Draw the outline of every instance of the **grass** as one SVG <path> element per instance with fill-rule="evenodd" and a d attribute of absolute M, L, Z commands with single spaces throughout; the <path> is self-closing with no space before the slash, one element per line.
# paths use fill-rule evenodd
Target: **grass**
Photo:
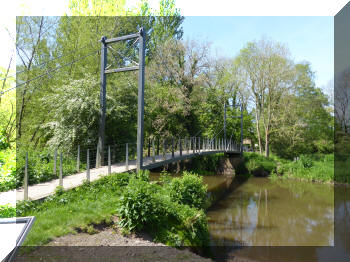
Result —
<path fill-rule="evenodd" d="M 281 178 L 290 178 L 314 182 L 331 182 L 335 181 L 334 172 L 334 154 L 324 154 L 302 155 L 295 161 L 284 159 L 272 154 L 269 159 L 264 156 L 256 153 L 244 153 L 244 159 L 238 168 L 237 172 L 239 175 L 248 176 L 252 175 L 259 176 L 268 176 L 272 179 Z M 349 176 L 343 176 L 335 182 L 350 182 Z"/>
<path fill-rule="evenodd" d="M 75 233 L 80 228 L 86 228 L 92 223 L 96 224 L 110 221 L 111 217 L 115 212 L 117 203 L 126 179 L 126 174 L 114 174 L 91 183 L 86 183 L 79 187 L 66 191 L 58 190 L 56 194 L 47 198 L 43 201 L 22 202 L 17 205 L 17 216 L 35 216 L 36 220 L 24 243 L 27 246 L 36 246 L 45 244 L 55 237 L 59 237 L 68 233 Z"/>
<path fill-rule="evenodd" d="M 148 175 L 123 173 L 124 174 L 113 174 L 91 183 L 85 183 L 79 187 L 65 191 L 60 188 L 57 189 L 55 195 L 49 197 L 42 201 L 25 201 L 17 204 L 17 216 L 35 216 L 36 220 L 24 243 L 24 246 L 39 246 L 47 243 L 54 238 L 68 234 L 82 231 L 90 233 L 96 233 L 91 225 L 104 224 L 110 224 L 113 216 L 117 216 L 119 221 L 118 225 L 123 228 L 123 232 L 139 231 L 144 230 L 152 235 L 155 240 L 172 246 L 202 246 L 209 242 L 209 236 L 206 218 L 203 210 L 183 203 L 183 197 L 170 195 L 171 185 L 165 187 L 149 181 Z M 194 174 L 189 174 L 190 179 L 201 179 Z M 184 183 L 180 183 L 180 187 L 186 188 L 186 179 Z"/>
<path fill-rule="evenodd" d="M 313 156 L 308 155 L 308 156 L 303 155 L 296 161 L 292 161 L 288 163 L 282 164 L 280 169 L 285 177 L 291 178 L 295 178 L 301 180 L 316 182 L 334 182 L 334 154 L 328 154 L 326 155 L 317 155 Z"/>

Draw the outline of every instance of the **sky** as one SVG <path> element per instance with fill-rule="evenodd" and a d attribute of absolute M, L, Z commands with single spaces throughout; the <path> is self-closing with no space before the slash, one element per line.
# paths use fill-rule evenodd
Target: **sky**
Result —
<path fill-rule="evenodd" d="M 316 84 L 320 87 L 327 85 L 333 77 L 334 45 L 333 17 L 344 5 L 344 0 L 329 1 L 323 0 L 310 0 L 306 2 L 302 0 L 287 1 L 267 0 L 226 1 L 222 0 L 216 0 L 213 6 L 213 1 L 201 0 L 176 0 L 176 5 L 186 18 L 183 24 L 184 32 L 184 39 L 193 39 L 204 40 L 212 43 L 212 52 L 223 56 L 234 57 L 248 41 L 258 40 L 263 37 L 286 44 L 295 62 L 307 61 L 311 63 L 312 68 L 316 73 Z M 11 54 L 14 48 L 15 26 L 15 15 L 64 15 L 68 10 L 69 0 L 20 0 L 15 1 L 8 1 L 8 10 L 4 9 L 0 10 L 0 38 L 2 38 L 0 56 L 0 66 L 7 67 Z M 206 16 L 198 17 L 198 15 L 229 15 L 259 14 L 264 16 Z M 266 16 L 279 14 L 295 15 L 302 14 L 309 14 L 313 16 Z M 157 8 L 159 0 L 148 0 L 152 8 Z M 133 6 L 138 0 L 127 0 L 128 6 Z M 329 16 L 314 16 L 325 14 Z M 271 3 L 272 8 L 266 3 Z M 304 8 L 299 8 L 300 4 Z"/>
<path fill-rule="evenodd" d="M 197 39 L 211 43 L 213 54 L 218 54 L 219 56 L 232 57 L 238 54 L 239 50 L 245 46 L 247 42 L 258 40 L 265 38 L 282 43 L 286 45 L 294 62 L 298 63 L 304 61 L 310 62 L 313 70 L 316 74 L 315 84 L 320 87 L 326 86 L 333 77 L 334 67 L 334 18 L 330 16 L 308 16 L 304 17 L 300 16 L 288 17 L 253 16 L 249 17 L 218 16 L 204 17 L 189 16 L 185 18 L 183 25 L 184 31 L 184 39 Z"/>

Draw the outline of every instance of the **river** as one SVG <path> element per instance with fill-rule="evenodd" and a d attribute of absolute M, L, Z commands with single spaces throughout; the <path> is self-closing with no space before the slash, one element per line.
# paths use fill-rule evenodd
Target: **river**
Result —
<path fill-rule="evenodd" d="M 211 242 L 211 251 L 216 261 L 242 261 L 297 262 L 350 261 L 350 187 L 296 181 L 253 177 L 243 181 L 227 178 L 223 176 L 205 176 L 203 180 L 208 185 L 209 195 L 214 198 L 220 195 L 220 199 L 214 203 L 207 212 Z"/>

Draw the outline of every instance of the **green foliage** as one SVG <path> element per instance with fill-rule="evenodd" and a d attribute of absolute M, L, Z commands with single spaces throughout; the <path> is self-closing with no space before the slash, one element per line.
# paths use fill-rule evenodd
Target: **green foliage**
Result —
<path fill-rule="evenodd" d="M 206 187 L 201 183 L 201 179 L 195 174 L 187 173 L 181 178 L 170 179 L 169 175 L 165 173 L 162 176 L 163 186 L 147 182 L 139 176 L 133 176 L 120 199 L 118 206 L 117 212 L 120 219 L 119 225 L 127 231 L 138 230 L 145 230 L 150 232 L 155 238 L 155 240 L 174 246 L 199 246 L 208 245 L 209 237 L 206 218 L 202 208 L 205 208 L 206 194 Z M 180 193 L 175 194 L 178 189 Z"/>
<path fill-rule="evenodd" d="M 219 166 L 220 162 L 220 158 L 221 160 L 224 156 L 224 153 L 215 153 L 217 154 L 206 155 L 202 155 L 196 156 L 191 159 L 189 170 L 191 170 L 195 173 L 202 175 L 212 174 L 218 170 L 215 169 Z"/>
<path fill-rule="evenodd" d="M 147 181 L 147 171 L 136 174 L 123 173 L 107 176 L 95 181 L 67 191 L 58 190 L 56 194 L 48 197 L 43 201 L 26 201 L 18 202 L 16 208 L 17 216 L 36 216 L 36 221 L 24 244 L 34 246 L 45 244 L 53 238 L 69 233 L 79 232 L 96 233 L 95 229 L 91 226 L 109 221 L 112 215 L 118 214 L 119 224 L 126 233 L 135 230 L 146 230 L 158 241 L 174 246 L 203 246 L 209 244 L 209 236 L 206 217 L 203 210 L 194 208 L 173 201 L 168 192 L 167 188 Z"/>
<path fill-rule="evenodd" d="M 287 177 L 310 181 L 323 182 L 334 182 L 334 154 L 329 154 L 327 155 L 301 155 L 297 161 L 291 161 L 287 163 L 281 164 L 280 172 L 283 172 L 283 175 Z"/>
<path fill-rule="evenodd" d="M 0 150 L 0 192 L 5 191 L 16 188 L 16 179 L 15 175 L 16 165 L 16 152 L 15 148 L 8 148 L 5 150 Z"/>
<path fill-rule="evenodd" d="M 135 177 L 130 180 L 128 185 L 125 189 L 123 194 L 120 199 L 118 206 L 117 212 L 120 217 L 119 225 L 124 228 L 128 229 L 130 231 L 134 230 L 139 231 L 145 227 L 149 227 L 159 222 L 159 219 L 164 216 L 161 211 L 156 199 L 154 196 L 157 190 L 156 185 L 147 182 L 141 179 Z"/>
<path fill-rule="evenodd" d="M 0 218 L 8 218 L 15 217 L 16 215 L 16 208 L 9 205 L 0 205 Z"/>
<path fill-rule="evenodd" d="M 246 172 L 248 175 L 265 176 L 269 175 L 274 172 L 276 172 L 275 171 L 277 167 L 276 163 L 270 158 L 266 158 L 266 157 L 256 153 L 244 153 L 244 157 L 237 170 L 236 170 L 239 175 L 246 175 Z"/>
<path fill-rule="evenodd" d="M 57 157 L 56 170 L 57 174 L 53 174 L 54 160 L 53 152 L 48 150 L 37 151 L 37 150 L 28 149 L 28 179 L 30 185 L 44 182 L 49 181 L 53 179 L 57 179 L 59 171 L 59 156 Z M 5 191 L 7 190 L 21 187 L 23 183 L 25 168 L 25 155 L 26 151 L 17 151 L 17 161 L 8 172 L 8 174 L 3 175 L 4 179 L 0 176 L 4 182 L 0 184 L 0 191 Z M 63 166 L 63 177 L 69 175 L 76 173 L 77 164 L 75 156 L 70 155 L 63 155 L 62 168 Z M 85 169 L 85 164 L 80 162 L 80 170 Z"/>
<path fill-rule="evenodd" d="M 192 207 L 199 209 L 203 209 L 206 208 L 207 202 L 206 203 L 207 197 L 207 186 L 203 184 L 203 178 L 194 173 L 185 171 L 180 178 L 173 178 L 171 181 L 166 187 L 169 191 L 170 196 L 172 201 Z"/>

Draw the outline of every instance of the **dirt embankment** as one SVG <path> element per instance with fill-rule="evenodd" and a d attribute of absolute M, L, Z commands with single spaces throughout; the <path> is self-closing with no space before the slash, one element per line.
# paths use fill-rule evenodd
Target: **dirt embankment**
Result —
<path fill-rule="evenodd" d="M 178 261 L 209 262 L 213 260 L 201 257 L 186 249 L 181 250 L 158 243 L 153 242 L 151 238 L 146 233 L 138 234 L 132 234 L 124 237 L 119 230 L 114 227 L 108 227 L 99 230 L 99 232 L 94 234 L 82 233 L 70 234 L 60 237 L 54 239 L 45 246 L 38 247 L 34 251 L 27 254 L 18 255 L 15 261 L 28 262 L 35 261 L 76 261 L 80 262 L 105 261 L 129 261 L 127 262 L 140 261 L 150 262 L 157 261 Z"/>

